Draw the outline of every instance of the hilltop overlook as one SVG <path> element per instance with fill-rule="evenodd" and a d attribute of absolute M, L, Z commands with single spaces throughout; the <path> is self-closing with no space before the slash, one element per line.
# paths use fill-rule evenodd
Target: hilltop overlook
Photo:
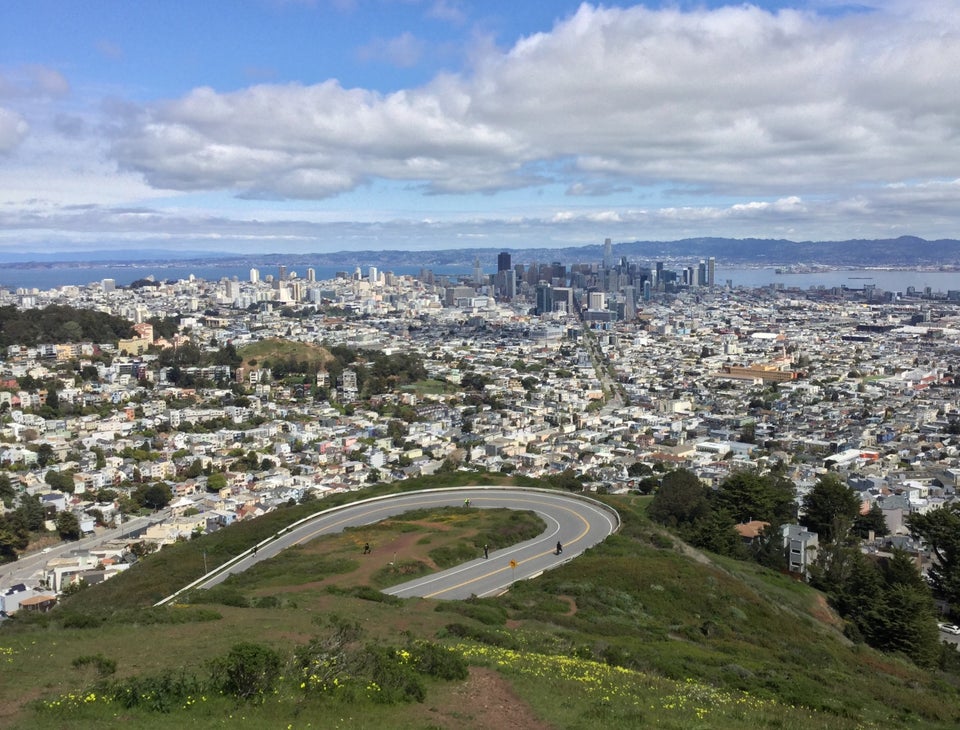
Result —
<path fill-rule="evenodd" d="M 505 524 L 496 511 L 457 509 L 400 517 L 318 540 L 263 563 L 209 592 L 193 592 L 168 609 L 149 608 L 151 600 L 204 564 L 244 549 L 304 514 L 312 505 L 291 508 L 165 549 L 103 585 L 80 591 L 54 613 L 18 620 L 0 633 L 7 680 L 0 691 L 5 726 L 138 727 L 219 727 L 228 713 L 238 726 L 372 727 L 389 717 L 390 728 L 512 728 L 614 727 L 721 728 L 789 727 L 852 728 L 949 728 L 960 716 L 955 670 L 923 672 L 906 660 L 853 644 L 842 635 L 842 622 L 819 593 L 775 571 L 692 550 L 645 519 L 645 497 L 609 497 L 624 519 L 622 532 L 570 563 L 516 586 L 499 598 L 453 602 L 393 599 L 376 591 L 450 550 L 497 533 Z M 206 679 L 213 659 L 229 657 L 238 644 L 274 652 L 282 668 L 267 695 L 241 700 L 216 694 Z M 462 658 L 463 667 L 406 677 L 371 668 L 371 657 L 394 651 L 423 659 L 425 650 Z M 324 680 L 292 679 L 298 657 L 311 646 L 329 661 Z M 105 701 L 137 677 L 136 691 L 155 691 L 154 700 Z M 372 680 L 385 686 L 372 695 L 362 687 Z M 375 546 L 369 557 L 358 550 L 365 540 Z M 408 486 L 441 486 L 444 479 Z"/>

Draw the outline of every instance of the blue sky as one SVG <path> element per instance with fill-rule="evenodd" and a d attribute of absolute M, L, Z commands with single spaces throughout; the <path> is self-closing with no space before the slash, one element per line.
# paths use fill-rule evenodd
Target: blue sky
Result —
<path fill-rule="evenodd" d="M 45 251 L 134 247 L 262 252 L 551 246 L 712 236 L 832 240 L 916 235 L 928 238 L 960 237 L 960 19 L 954 0 L 866 0 L 860 4 L 815 0 L 728 5 L 720 2 L 619 4 L 485 0 L 168 0 L 33 0 L 0 4 L 0 249 Z"/>

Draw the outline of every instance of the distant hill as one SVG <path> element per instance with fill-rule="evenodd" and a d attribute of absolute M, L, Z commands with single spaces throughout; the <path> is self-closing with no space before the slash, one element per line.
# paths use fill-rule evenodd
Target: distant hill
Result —
<path fill-rule="evenodd" d="M 738 239 L 713 237 L 693 238 L 671 241 L 644 241 L 614 242 L 612 249 L 615 260 L 625 257 L 632 262 L 647 266 L 658 260 L 714 258 L 722 265 L 764 265 L 768 266 L 815 265 L 838 267 L 960 267 L 960 240 L 946 239 L 930 241 L 910 235 L 892 239 L 855 239 L 835 241 L 794 241 L 783 239 Z M 559 261 L 569 264 L 600 261 L 604 255 L 601 241 L 596 244 L 559 248 L 521 248 L 498 247 L 431 250 L 357 250 L 298 254 L 262 253 L 240 255 L 205 251 L 173 251 L 155 250 L 63 252 L 49 254 L 0 252 L 0 264 L 19 267 L 48 266 L 55 264 L 190 261 L 263 267 L 282 264 L 289 267 L 326 266 L 352 271 L 358 266 L 376 266 L 386 270 L 398 267 L 457 267 L 469 272 L 477 259 L 487 269 L 501 251 L 509 252 L 514 263 L 541 263 Z"/>

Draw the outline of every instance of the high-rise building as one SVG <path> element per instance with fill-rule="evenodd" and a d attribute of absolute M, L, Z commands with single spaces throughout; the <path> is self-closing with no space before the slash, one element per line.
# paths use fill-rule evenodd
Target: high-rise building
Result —
<path fill-rule="evenodd" d="M 498 256 L 498 272 L 507 270 L 511 269 L 511 256 L 509 252 L 501 252 Z"/>
<path fill-rule="evenodd" d="M 610 238 L 606 238 L 604 243 L 603 256 L 603 268 L 608 269 L 612 266 L 613 260 L 612 245 L 612 241 Z"/>
<path fill-rule="evenodd" d="M 278 266 L 278 280 L 282 282 L 287 280 L 287 267 L 282 264 Z"/>
<path fill-rule="evenodd" d="M 663 285 L 664 278 L 664 262 L 658 261 L 655 265 L 655 272 L 656 276 L 653 285 L 658 287 Z"/>
<path fill-rule="evenodd" d="M 705 260 L 700 260 L 697 271 L 697 279 L 695 283 L 698 286 L 707 286 L 707 266 Z"/>
<path fill-rule="evenodd" d="M 307 282 L 316 282 L 316 273 L 314 268 L 307 268 Z"/>
<path fill-rule="evenodd" d="M 256 268 L 251 268 L 249 274 L 249 281 L 254 284 L 258 283 L 260 279 L 260 271 Z"/>
<path fill-rule="evenodd" d="M 111 278 L 104 278 L 101 282 L 101 286 L 104 292 L 107 293 L 115 291 L 116 287 L 115 279 Z"/>
<path fill-rule="evenodd" d="M 473 273 L 473 281 L 474 285 L 478 286 L 482 284 L 483 278 L 481 266 L 479 257 L 477 257 L 474 262 Z"/>
<path fill-rule="evenodd" d="M 535 311 L 537 315 L 545 314 L 553 311 L 553 291 L 551 286 L 545 282 L 539 282 L 536 288 L 536 309 Z"/>
<path fill-rule="evenodd" d="M 715 257 L 709 257 L 707 263 L 707 285 L 711 288 L 715 286 L 715 277 L 716 261 Z"/>

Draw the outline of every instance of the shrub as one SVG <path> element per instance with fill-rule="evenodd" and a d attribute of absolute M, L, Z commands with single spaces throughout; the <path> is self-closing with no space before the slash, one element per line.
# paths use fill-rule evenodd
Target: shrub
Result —
<path fill-rule="evenodd" d="M 362 657 L 362 671 L 380 688 L 373 698 L 380 703 L 389 704 L 402 701 L 413 701 L 422 702 L 426 695 L 425 687 L 414 665 L 410 662 L 408 653 L 399 653 L 392 649 L 368 645 Z"/>
<path fill-rule="evenodd" d="M 468 677 L 468 665 L 462 654 L 432 642 L 419 642 L 411 646 L 410 651 L 415 668 L 422 674 L 446 680 L 462 680 Z"/>
<path fill-rule="evenodd" d="M 93 665 L 96 669 L 99 677 L 106 677 L 116 672 L 116 661 L 109 659 L 99 653 L 94 655 L 87 655 L 76 657 L 72 662 L 72 666 L 77 669 L 81 669 L 89 665 Z"/>
<path fill-rule="evenodd" d="M 244 700 L 263 699 L 264 695 L 272 691 L 279 680 L 283 662 L 279 653 L 272 649 L 263 645 L 247 642 L 243 642 L 234 645 L 225 657 L 221 657 L 213 662 L 211 676 L 213 681 L 224 693 L 232 695 Z"/>

